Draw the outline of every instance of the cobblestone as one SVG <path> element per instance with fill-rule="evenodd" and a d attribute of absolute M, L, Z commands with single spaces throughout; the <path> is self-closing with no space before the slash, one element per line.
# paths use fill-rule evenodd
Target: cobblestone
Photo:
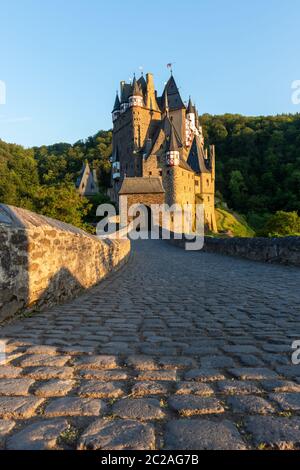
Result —
<path fill-rule="evenodd" d="M 150 424 L 143 423 L 131 420 L 109 420 L 101 419 L 91 424 L 81 437 L 78 447 L 81 450 L 148 450 L 154 449 L 155 445 L 155 436 L 154 427 Z"/>
<path fill-rule="evenodd" d="M 221 403 L 217 399 L 213 398 L 209 398 L 190 395 L 183 395 L 181 396 L 175 396 L 171 397 L 168 401 L 171 408 L 172 408 L 182 415 L 186 416 L 210 414 L 218 414 L 224 412 L 224 408 Z"/>
<path fill-rule="evenodd" d="M 18 367 L 8 366 L 2 366 L 4 365 L 0 366 L 0 378 L 15 378 L 19 376 L 22 372 L 22 368 Z"/>
<path fill-rule="evenodd" d="M 0 419 L 0 449 L 1 449 L 5 448 L 5 444 L 8 436 L 9 434 L 15 426 L 15 422 L 10 420 L 6 420 Z"/>
<path fill-rule="evenodd" d="M 299 449 L 300 447 L 300 418 L 268 417 L 250 417 L 246 419 L 245 426 L 247 432 L 251 434 L 255 447 L 272 448 L 284 450 Z"/>
<path fill-rule="evenodd" d="M 214 394 L 214 391 L 212 387 L 205 383 L 191 382 L 178 382 L 177 387 L 176 394 L 181 395 L 191 394 L 195 395 L 204 396 L 210 396 Z"/>
<path fill-rule="evenodd" d="M 30 396 L 32 397 L 0 397 L 0 418 L 22 418 L 20 419 L 30 418 L 34 414 L 36 410 L 42 403 L 43 399 L 38 398 Z"/>
<path fill-rule="evenodd" d="M 229 421 L 218 422 L 218 423 L 202 419 L 188 420 L 189 419 L 173 420 L 167 425 L 166 440 L 166 449 L 173 450 L 243 450 L 247 448 L 233 423 Z"/>
<path fill-rule="evenodd" d="M 48 381 L 44 381 L 35 387 L 34 394 L 41 397 L 57 397 L 67 395 L 74 387 L 76 382 L 73 380 L 61 380 L 53 379 Z"/>
<path fill-rule="evenodd" d="M 116 382 L 102 382 L 90 380 L 82 383 L 78 391 L 78 395 L 83 397 L 106 398 L 117 398 L 125 394 L 124 385 Z"/>
<path fill-rule="evenodd" d="M 171 385 L 167 382 L 149 381 L 151 382 L 137 382 L 132 388 L 132 394 L 141 396 L 148 395 L 168 395 Z"/>
<path fill-rule="evenodd" d="M 46 408 L 45 411 L 45 415 L 50 417 L 65 416 L 98 416 L 103 413 L 106 409 L 106 404 L 102 401 L 98 399 L 85 398 L 67 397 L 62 398 L 54 398 Z"/>
<path fill-rule="evenodd" d="M 265 414 L 274 413 L 276 408 L 271 404 L 264 398 L 250 395 L 245 396 L 232 396 L 227 399 L 227 403 L 232 409 L 234 413 L 244 414 L 248 415 L 249 414 Z"/>
<path fill-rule="evenodd" d="M 49 420 L 45 421 L 41 421 L 31 424 L 15 434 L 7 440 L 7 450 L 50 450 L 56 447 L 58 439 L 63 431 L 67 430 L 69 426 L 68 422 L 65 420 Z"/>
<path fill-rule="evenodd" d="M 189 381 L 190 380 L 194 381 L 207 382 L 212 382 L 220 380 L 224 380 L 226 378 L 224 374 L 221 372 L 217 370 L 213 369 L 208 369 L 202 368 L 204 369 L 194 369 L 189 371 L 185 373 L 185 380 Z"/>
<path fill-rule="evenodd" d="M 112 369 L 118 366 L 117 359 L 115 356 L 104 355 L 101 355 L 97 356 L 89 356 L 77 359 L 74 363 L 75 367 L 79 368 L 104 369 Z"/>
<path fill-rule="evenodd" d="M 131 419 L 148 420 L 152 420 L 161 419 L 165 417 L 165 413 L 160 404 L 159 400 L 151 398 L 142 398 L 126 399 L 128 398 L 116 402 L 113 406 L 113 414 L 120 418 Z"/>
<path fill-rule="evenodd" d="M 0 395 L 15 396 L 19 396 L 28 395 L 29 393 L 29 388 L 34 384 L 34 380 L 26 378 L 13 378 L 11 379 L 0 379 Z"/>
<path fill-rule="evenodd" d="M 270 394 L 270 398 L 279 404 L 279 405 L 283 411 L 300 411 L 300 394 L 298 393 L 277 393 L 275 394 Z"/>
<path fill-rule="evenodd" d="M 6 342 L 6 360 L 0 366 L 0 448 L 36 448 L 125 449 L 191 449 L 300 448 L 300 367 L 291 363 L 292 342 L 300 337 L 299 311 L 300 301 L 299 287 L 300 271 L 296 268 L 258 263 L 206 253 L 185 252 L 162 241 L 133 242 L 133 255 L 125 268 L 75 300 L 3 326 L 0 330 L 0 339 Z M 190 420 L 180 416 L 189 414 Z"/>
<path fill-rule="evenodd" d="M 144 371 L 139 373 L 137 378 L 139 379 L 137 380 L 148 381 L 152 381 L 150 380 L 157 381 L 165 381 L 163 380 L 170 381 L 176 381 L 177 377 L 177 371 L 175 370 L 156 370 L 154 371 Z"/>
<path fill-rule="evenodd" d="M 262 388 L 259 388 L 256 383 L 244 381 L 230 380 L 232 381 L 221 381 L 217 383 L 218 390 L 222 393 L 230 395 L 242 395 L 255 394 L 259 394 L 263 392 Z"/>

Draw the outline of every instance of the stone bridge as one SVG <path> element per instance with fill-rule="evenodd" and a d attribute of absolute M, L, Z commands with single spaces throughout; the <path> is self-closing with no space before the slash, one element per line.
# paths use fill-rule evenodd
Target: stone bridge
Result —
<path fill-rule="evenodd" d="M 209 253 L 188 252 L 160 240 L 132 242 L 132 254 L 127 265 L 78 298 L 3 326 L 0 330 L 0 338 L 6 342 L 6 355 L 0 367 L 0 445 L 8 449 L 205 449 L 300 448 L 300 365 L 292 365 L 292 341 L 300 339 L 299 304 L 300 273 L 299 268 L 267 264 Z"/>

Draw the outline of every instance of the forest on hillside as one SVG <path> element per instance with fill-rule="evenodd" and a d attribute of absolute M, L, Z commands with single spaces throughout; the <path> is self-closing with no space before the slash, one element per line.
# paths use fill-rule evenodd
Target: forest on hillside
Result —
<path fill-rule="evenodd" d="M 109 185 L 110 177 L 110 161 L 112 135 L 111 131 L 101 131 L 94 136 L 83 141 L 79 141 L 74 144 L 60 143 L 49 146 L 35 147 L 28 150 L 19 145 L 8 144 L 0 140 L 0 202 L 25 208 L 66 222 L 90 231 L 90 221 L 95 219 L 95 207 L 103 201 L 107 201 L 105 194 L 105 188 Z M 76 190 L 74 184 L 86 159 L 96 168 L 103 193 L 91 200 L 80 197 Z"/>
<path fill-rule="evenodd" d="M 206 141 L 216 144 L 216 188 L 230 207 L 244 215 L 250 225 L 257 229 L 262 227 L 269 215 L 279 211 L 296 211 L 300 215 L 300 114 L 271 116 L 249 117 L 227 114 L 220 116 L 212 116 L 205 113 L 201 118 Z"/>
<path fill-rule="evenodd" d="M 216 188 L 219 201 L 245 217 L 249 225 L 259 232 L 266 224 L 271 215 L 279 211 L 294 212 L 293 216 L 298 224 L 300 211 L 300 114 L 271 116 L 249 117 L 228 114 L 217 116 L 206 114 L 199 118 L 207 143 L 216 144 Z M 110 181 L 110 163 L 112 131 L 100 131 L 96 135 L 72 144 L 63 143 L 26 149 L 18 145 L 8 144 L 0 140 L 0 202 L 20 206 L 86 228 L 94 213 L 95 204 L 106 198 L 105 193 Z M 79 196 L 73 186 L 85 160 L 89 161 L 97 171 L 102 193 L 96 201 L 89 201 Z M 299 230 L 291 229 L 292 234 Z"/>

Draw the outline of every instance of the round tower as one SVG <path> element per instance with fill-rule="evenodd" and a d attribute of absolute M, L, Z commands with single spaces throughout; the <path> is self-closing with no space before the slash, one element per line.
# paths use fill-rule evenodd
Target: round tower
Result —
<path fill-rule="evenodd" d="M 115 122 L 118 118 L 120 115 L 120 101 L 119 99 L 118 92 L 117 92 L 115 101 L 114 106 L 112 113 L 112 121 Z"/>
<path fill-rule="evenodd" d="M 129 97 L 129 107 L 138 106 L 138 107 L 142 107 L 144 106 L 143 95 L 142 91 L 139 86 L 137 82 L 135 76 L 134 78 L 132 88 L 132 92 L 130 96 Z"/>
<path fill-rule="evenodd" d="M 174 127 L 172 123 L 171 126 L 171 130 L 169 139 L 167 144 L 166 155 L 165 153 L 166 161 L 166 165 L 171 167 L 172 166 L 178 166 L 180 162 L 180 156 L 177 139 L 175 133 Z"/>

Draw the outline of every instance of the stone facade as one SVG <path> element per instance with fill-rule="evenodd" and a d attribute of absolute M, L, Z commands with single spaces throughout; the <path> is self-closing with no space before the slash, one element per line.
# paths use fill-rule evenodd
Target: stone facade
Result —
<path fill-rule="evenodd" d="M 163 202 L 171 206 L 175 204 L 183 205 L 188 204 L 194 207 L 196 203 L 204 203 L 205 226 L 210 230 L 217 232 L 214 203 L 215 185 L 215 155 L 214 146 L 206 148 L 196 108 L 190 99 L 187 107 L 183 102 L 172 74 L 160 98 L 156 93 L 152 74 L 147 73 L 146 81 L 142 75 L 138 81 L 135 77 L 132 84 L 121 83 L 121 101 L 117 95 L 112 114 L 113 122 L 112 185 L 109 191 L 109 197 L 119 205 L 119 197 L 122 193 L 124 181 L 133 180 L 137 178 L 144 178 L 146 183 L 147 178 L 160 178 L 165 194 Z M 135 201 L 142 204 L 144 200 L 141 192 L 136 194 Z"/>
<path fill-rule="evenodd" d="M 114 270 L 118 269 L 127 258 L 130 252 L 130 240 L 100 240 L 96 237 L 70 225 L 11 206 L 0 205 L 0 321 L 5 319 L 29 307 L 54 304 L 74 296 L 80 290 L 92 287 Z"/>

